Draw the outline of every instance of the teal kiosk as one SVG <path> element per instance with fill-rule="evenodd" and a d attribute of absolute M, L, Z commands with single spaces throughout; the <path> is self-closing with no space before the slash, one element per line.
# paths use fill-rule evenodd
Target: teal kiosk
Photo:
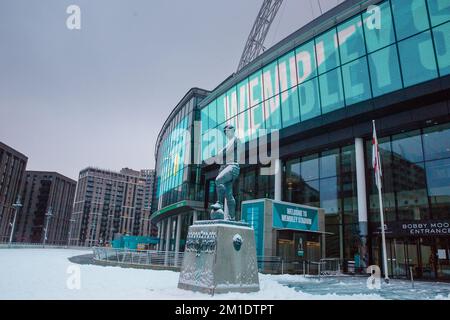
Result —
<path fill-rule="evenodd" d="M 241 213 L 242 219 L 252 225 L 254 229 L 257 254 L 258 257 L 279 257 L 288 262 L 287 266 L 293 265 L 306 261 L 318 262 L 321 258 L 325 258 L 325 222 L 324 209 L 264 198 L 262 199 L 243 201 L 241 205 Z"/>

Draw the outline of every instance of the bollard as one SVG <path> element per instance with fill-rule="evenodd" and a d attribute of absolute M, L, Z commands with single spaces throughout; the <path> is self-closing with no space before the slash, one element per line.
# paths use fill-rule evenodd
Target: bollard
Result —
<path fill-rule="evenodd" d="M 321 280 L 321 264 L 319 261 L 318 267 L 318 271 L 319 281 Z"/>
<path fill-rule="evenodd" d="M 413 272 L 413 268 L 414 267 L 410 266 L 410 275 L 412 286 L 413 290 L 414 288 L 414 283 Z"/>
<path fill-rule="evenodd" d="M 304 277 L 306 274 L 306 265 L 304 260 L 303 262 L 303 273 Z"/>

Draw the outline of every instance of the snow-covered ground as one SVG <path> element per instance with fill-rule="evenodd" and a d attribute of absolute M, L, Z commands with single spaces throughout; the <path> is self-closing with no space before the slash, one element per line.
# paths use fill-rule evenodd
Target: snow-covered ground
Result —
<path fill-rule="evenodd" d="M 312 279 L 294 275 L 259 275 L 261 291 L 254 293 L 244 294 L 236 293 L 218 294 L 214 296 L 182 290 L 177 288 L 179 272 L 139 269 L 131 269 L 116 267 L 106 267 L 91 265 L 80 265 L 71 263 L 68 258 L 74 256 L 90 253 L 89 251 L 54 249 L 0 249 L 0 299 L 177 299 L 259 299 L 383 299 L 385 295 L 380 293 L 382 291 L 353 290 L 351 286 L 358 285 L 364 286 L 365 281 L 360 279 L 355 282 L 353 278 L 339 280 L 326 284 L 331 279 Z M 428 298 L 450 298 L 450 284 L 434 284 L 442 290 Z M 415 289 L 417 294 L 416 298 L 420 298 L 426 288 L 422 286 Z M 336 289 L 342 286 L 347 286 L 343 294 Z M 80 277 L 77 283 L 78 270 Z"/>

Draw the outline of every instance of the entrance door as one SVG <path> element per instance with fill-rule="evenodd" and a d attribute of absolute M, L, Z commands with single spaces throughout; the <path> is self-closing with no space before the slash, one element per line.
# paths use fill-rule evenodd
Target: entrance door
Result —
<path fill-rule="evenodd" d="M 434 255 L 435 255 L 435 243 L 434 245 L 435 239 L 433 238 L 420 238 L 420 256 L 419 277 L 427 279 L 432 279 L 436 278 L 436 263 Z"/>
<path fill-rule="evenodd" d="M 437 276 L 440 279 L 450 279 L 450 264 L 449 253 L 450 255 L 449 248 L 449 239 L 447 238 L 437 238 L 436 241 L 436 252 L 435 256 Z"/>
<path fill-rule="evenodd" d="M 280 239 L 278 239 L 278 248 L 279 256 L 285 261 L 290 261 L 294 256 L 295 247 L 294 246 L 294 240 Z"/>
<path fill-rule="evenodd" d="M 405 244 L 403 240 L 395 239 L 394 238 L 392 242 L 393 254 L 393 275 L 396 276 L 401 277 L 406 276 L 407 272 L 407 268 L 406 264 L 407 262 L 407 254 L 405 248 Z"/>

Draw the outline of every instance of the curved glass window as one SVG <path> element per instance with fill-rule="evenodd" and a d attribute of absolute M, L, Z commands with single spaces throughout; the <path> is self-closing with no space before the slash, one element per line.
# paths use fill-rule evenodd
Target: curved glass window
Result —
<path fill-rule="evenodd" d="M 339 66 L 340 62 L 338 48 L 338 43 L 336 31 L 337 30 L 333 29 L 316 38 L 316 43 L 315 41 L 316 49 L 317 62 L 319 74 L 324 73 Z"/>
<path fill-rule="evenodd" d="M 446 0 L 427 0 L 431 21 L 432 26 L 436 26 L 437 25 L 445 22 L 450 21 L 450 1 Z"/>
<path fill-rule="evenodd" d="M 315 117 L 321 115 L 321 110 L 319 93 L 318 78 L 316 78 L 298 86 L 299 104 L 300 107 L 301 121 L 304 121 Z"/>
<path fill-rule="evenodd" d="M 399 43 L 399 51 L 404 83 L 405 87 L 429 80 L 433 78 L 437 77 L 437 69 L 430 30 L 403 41 Z"/>
<path fill-rule="evenodd" d="M 237 93 L 238 111 L 239 113 L 243 112 L 249 108 L 249 92 L 248 79 L 244 79 L 244 80 L 240 82 L 237 86 Z"/>
<path fill-rule="evenodd" d="M 377 27 L 375 19 L 377 16 L 377 11 L 371 11 L 363 13 L 364 29 L 367 49 L 369 53 L 377 50 L 392 44 L 395 42 L 395 38 L 390 5 L 389 0 L 378 5 L 378 7 L 380 10 L 380 25 L 378 29 Z"/>
<path fill-rule="evenodd" d="M 372 84 L 373 96 L 376 97 L 402 88 L 402 83 L 398 59 L 397 49 L 395 45 L 393 45 L 373 53 L 369 55 L 369 64 L 371 80 Z"/>
<path fill-rule="evenodd" d="M 317 68 L 315 52 L 314 45 L 314 41 L 310 41 L 310 42 L 303 45 L 296 49 L 295 51 L 297 67 L 297 80 L 299 84 L 300 84 L 308 80 L 317 75 Z"/>
<path fill-rule="evenodd" d="M 259 71 L 249 77 L 249 88 L 250 102 L 250 106 L 252 107 L 262 102 L 263 100 L 263 96 L 262 92 L 263 87 L 262 76 L 262 71 Z"/>
<path fill-rule="evenodd" d="M 264 100 L 266 100 L 278 94 L 279 92 L 279 85 L 278 68 L 277 61 L 275 61 L 263 68 L 263 90 L 264 88 L 263 94 Z"/>
<path fill-rule="evenodd" d="M 343 89 L 341 76 L 341 72 L 340 67 L 334 70 L 320 76 L 319 75 L 320 93 L 322 110 L 322 114 L 330 112 L 343 107 L 344 105 Z"/>
<path fill-rule="evenodd" d="M 266 129 L 271 130 L 277 130 L 281 129 L 281 119 L 280 100 L 280 96 L 278 95 L 276 96 L 271 98 L 267 100 L 263 103 L 264 105 L 264 113 L 265 117 Z"/>
<path fill-rule="evenodd" d="M 293 51 L 286 54 L 282 57 L 278 59 L 278 67 L 280 86 L 280 91 L 285 91 L 297 85 L 297 80 L 296 61 L 295 52 Z"/>
<path fill-rule="evenodd" d="M 228 119 L 234 117 L 238 114 L 238 103 L 236 87 L 232 87 L 227 93 L 226 98 L 226 119 Z"/>
<path fill-rule="evenodd" d="M 345 99 L 347 106 L 358 102 L 367 100 L 371 98 L 371 90 L 370 86 L 368 68 L 366 56 L 355 61 L 351 62 L 347 64 L 342 67 L 343 81 L 345 92 Z"/>
<path fill-rule="evenodd" d="M 356 59 L 366 54 L 361 16 L 358 15 L 350 20 L 342 24 L 338 28 L 338 33 L 341 62 L 343 64 Z"/>
<path fill-rule="evenodd" d="M 426 5 L 425 0 L 391 0 L 396 31 L 397 36 L 397 40 L 401 40 L 418 33 L 423 31 L 429 28 L 428 15 L 427 9 Z"/>
<path fill-rule="evenodd" d="M 300 122 L 300 109 L 298 96 L 298 92 L 297 88 L 293 88 L 280 94 L 281 103 L 282 119 L 282 126 L 287 127 L 296 123 Z"/>
<path fill-rule="evenodd" d="M 446 23 L 433 29 L 433 35 L 436 49 L 436 53 L 440 74 L 442 76 L 450 74 L 450 22 Z"/>

